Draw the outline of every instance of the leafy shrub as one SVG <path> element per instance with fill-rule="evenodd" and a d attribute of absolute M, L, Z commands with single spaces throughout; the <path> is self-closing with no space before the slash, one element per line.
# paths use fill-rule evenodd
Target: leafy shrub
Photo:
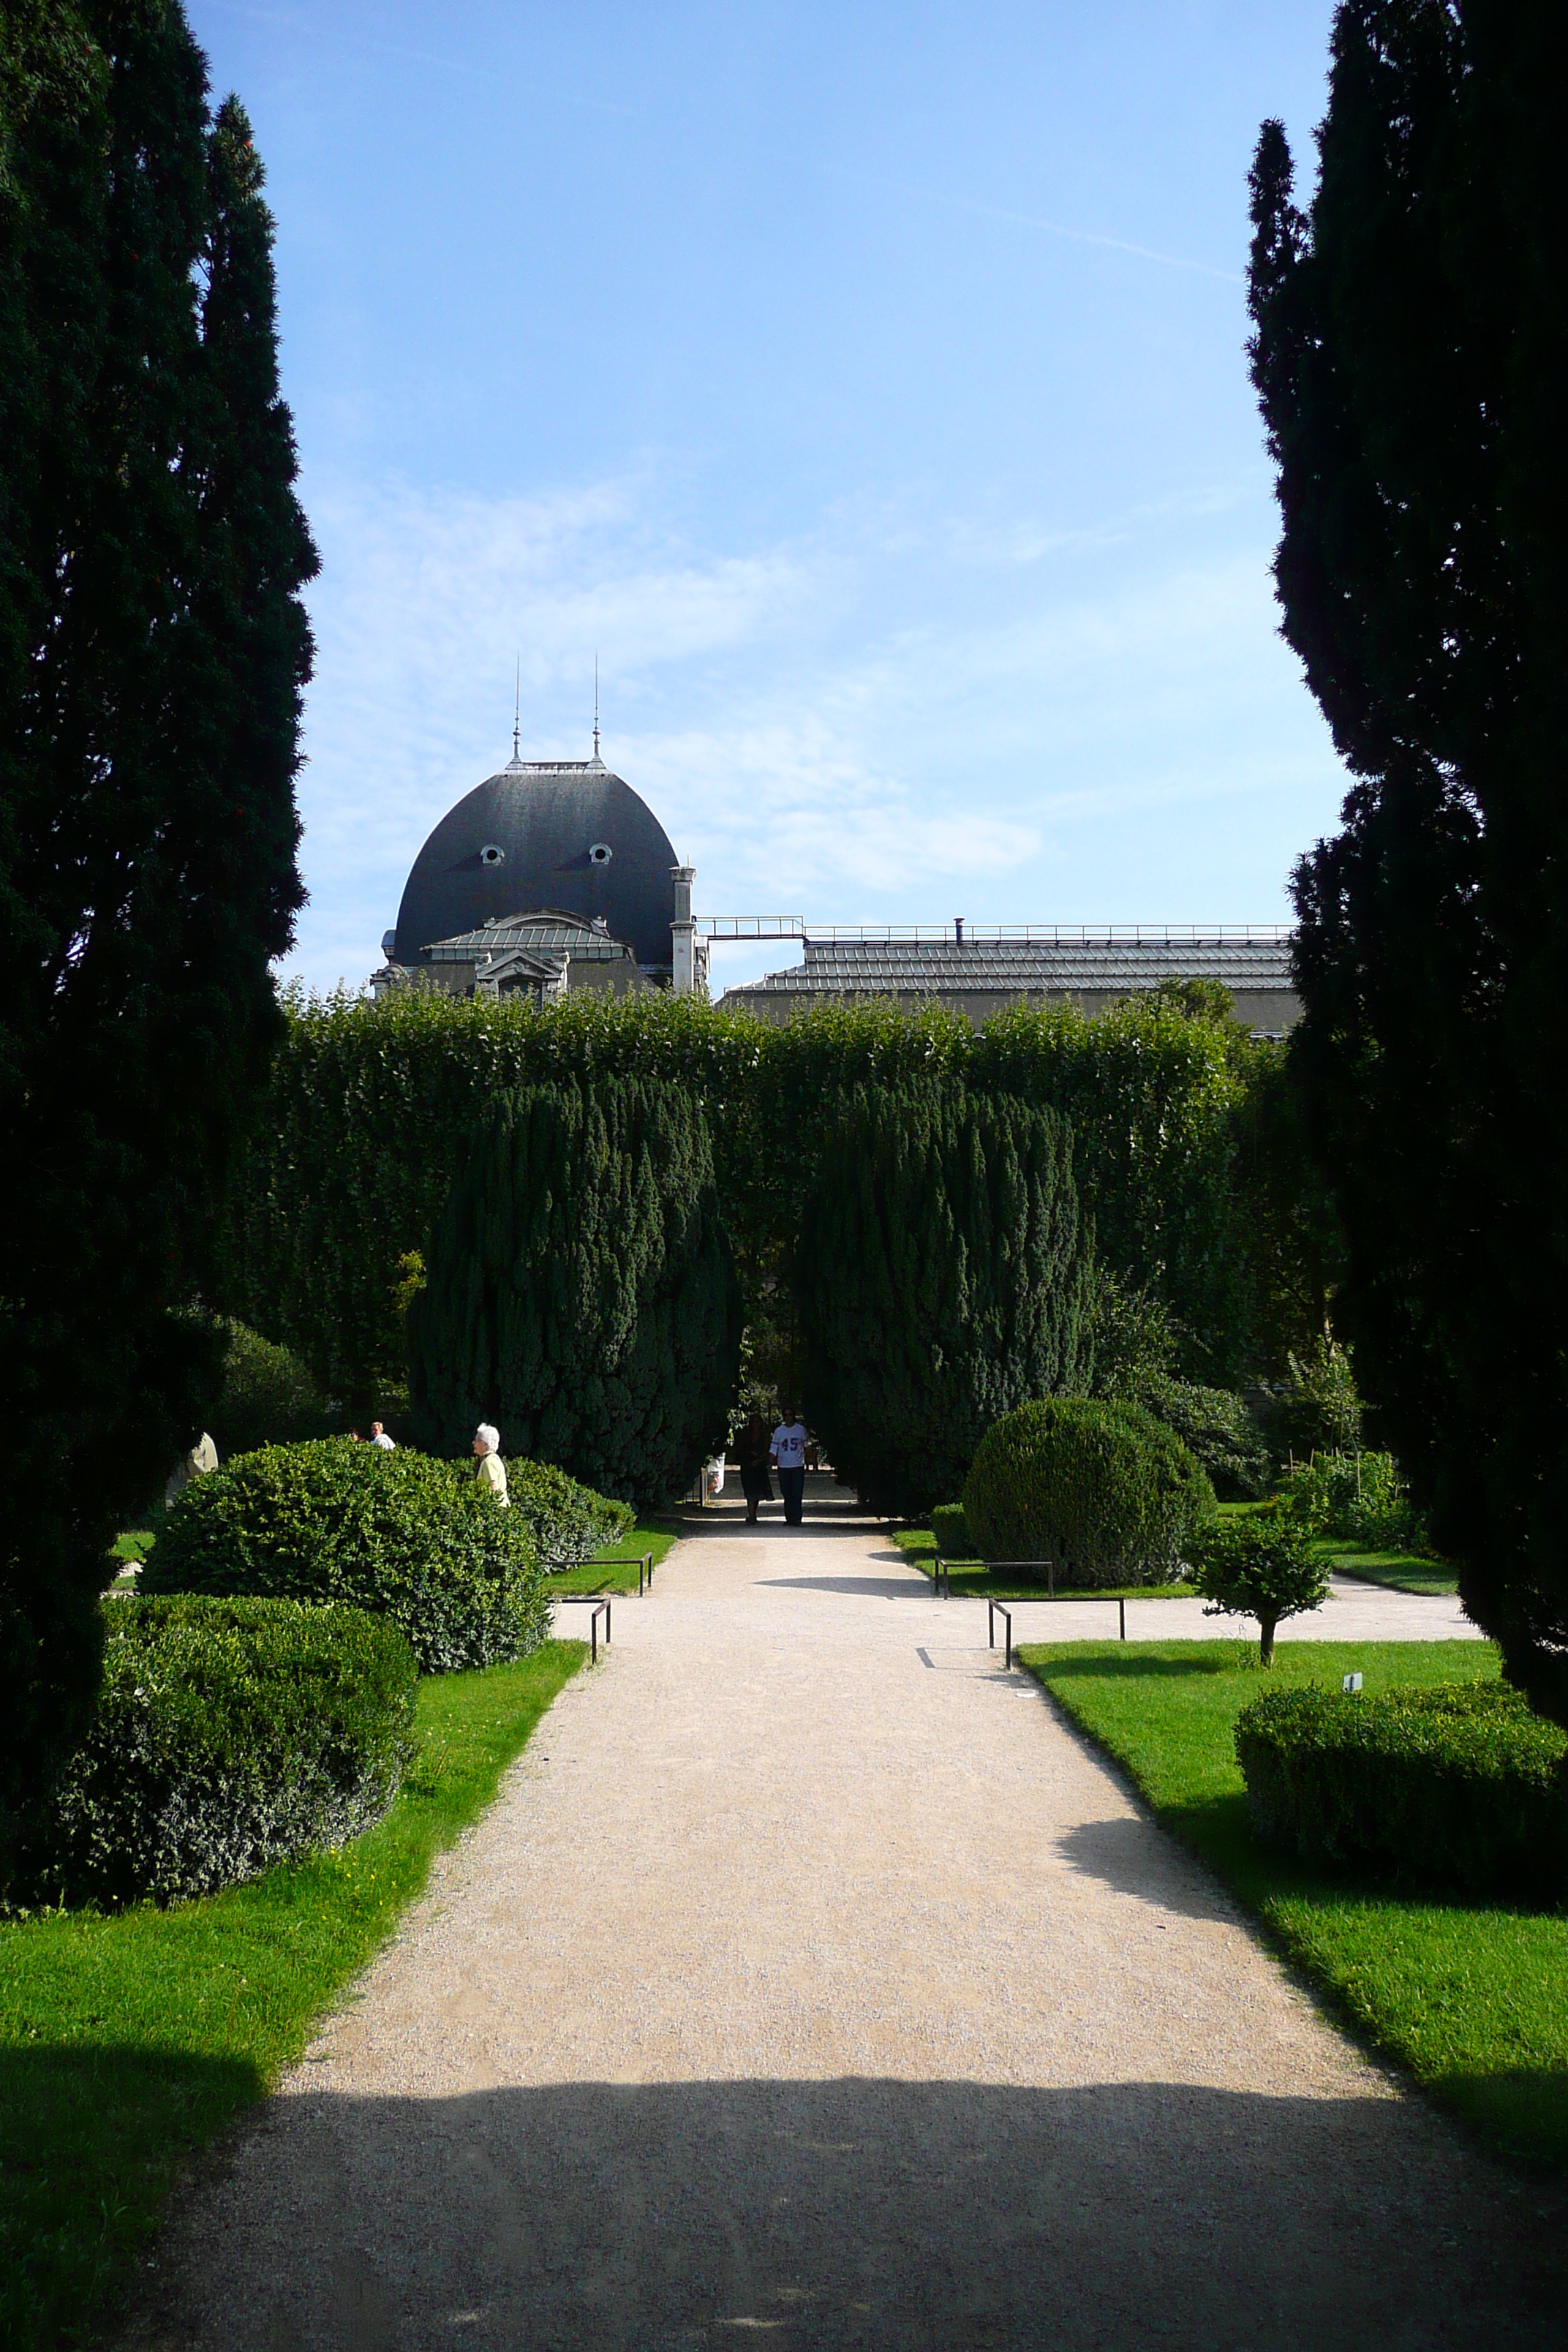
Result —
<path fill-rule="evenodd" d="M 1024 1399 L 1082 1386 L 1088 1370 L 1084 1328 L 1093 1293 L 1092 1241 L 1079 1213 L 1068 1130 L 1053 1113 L 1003 1097 L 981 1099 L 951 1077 L 897 1088 L 856 1088 L 831 1126 L 803 1213 L 795 1285 L 806 1357 L 805 1409 L 837 1470 L 878 1511 L 919 1517 L 960 1488 L 984 1429 Z"/>
<path fill-rule="evenodd" d="M 1204 1465 L 1221 1500 L 1233 1501 L 1254 1499 L 1267 1492 L 1271 1468 L 1268 1446 L 1242 1396 L 1234 1392 L 1159 1377 L 1146 1381 L 1135 1391 L 1136 1399 L 1175 1433 Z"/>
<path fill-rule="evenodd" d="M 524 1513 L 502 1508 L 466 1471 L 405 1447 L 389 1452 L 344 1438 L 253 1452 L 190 1484 L 170 1512 L 140 1580 L 142 1593 L 198 1592 L 341 1602 L 392 1618 L 426 1673 L 478 1666 L 522 1657 L 545 1636 L 549 1602 Z"/>
<path fill-rule="evenodd" d="M 1289 1352 L 1288 1359 L 1290 1378 L 1277 1393 L 1268 1417 L 1269 1436 L 1277 1455 L 1308 1456 L 1319 1451 L 1353 1452 L 1359 1444 L 1363 1412 L 1348 1350 L 1330 1338 L 1301 1356 Z"/>
<path fill-rule="evenodd" d="M 1316 1609 L 1328 1595 L 1330 1569 L 1315 1551 L 1311 1529 L 1291 1511 L 1271 1507 L 1247 1517 L 1218 1521 L 1200 1531 L 1193 1546 L 1194 1582 L 1211 1604 L 1205 1614 L 1230 1613 L 1255 1616 L 1259 1622 L 1261 1664 L 1272 1664 L 1275 1630 L 1282 1619 Z"/>
<path fill-rule="evenodd" d="M 1378 1872 L 1416 1890 L 1454 1891 L 1475 1898 L 1523 1894 L 1558 1902 L 1568 1891 L 1568 1733 L 1531 1713 L 1522 1696 L 1502 1682 L 1408 1688 L 1363 1698 L 1312 1687 L 1268 1693 L 1242 1710 L 1236 1726 L 1236 1751 L 1247 1783 L 1249 1811 L 1259 1835 L 1303 1856 Z"/>
<path fill-rule="evenodd" d="M 547 1572 L 558 1571 L 593 1559 L 609 1544 L 626 1538 L 635 1524 L 635 1513 L 627 1504 L 602 1496 L 575 1481 L 552 1464 L 510 1458 L 506 1464 L 510 1507 L 528 1530 L 540 1562 Z"/>
<path fill-rule="evenodd" d="M 937 1505 L 931 1513 L 931 1526 L 937 1551 L 942 1556 L 957 1559 L 974 1558 L 962 1504 Z"/>
<path fill-rule="evenodd" d="M 724 1435 L 737 1382 L 742 1316 L 732 1256 L 719 1209 L 709 1126 L 695 1093 L 675 1083 L 594 1073 L 584 1082 L 523 1089 L 498 1097 L 454 1181 L 429 1247 L 427 1282 L 407 1307 L 410 1384 L 416 1426 L 443 1451 L 468 1444 L 478 1421 L 494 1422 L 512 1454 L 555 1463 L 603 1491 L 647 1504 L 680 1493 Z"/>
<path fill-rule="evenodd" d="M 268 1445 L 291 1444 L 325 1436 L 329 1430 L 327 1406 L 310 1372 L 299 1358 L 238 1321 L 220 1321 L 226 1343 L 222 1387 L 208 1423 L 221 1458 Z"/>
<path fill-rule="evenodd" d="M 1427 1541 L 1426 1526 L 1412 1503 L 1394 1458 L 1385 1453 L 1319 1454 L 1307 1464 L 1297 1464 L 1286 1480 L 1285 1492 L 1293 1508 L 1319 1533 L 1368 1549 L 1424 1549 Z"/>
<path fill-rule="evenodd" d="M 409 1754 L 416 1660 L 396 1627 L 353 1608 L 279 1601 L 177 1598 L 106 1601 L 104 1679 L 90 1728 L 68 1762 L 12 1893 L 35 1900 L 121 1904 L 151 1895 L 160 1902 L 211 1893 L 312 1847 L 340 1843 L 380 1818 L 396 1791 Z"/>
<path fill-rule="evenodd" d="M 1215 1510 L 1213 1489 L 1203 1467 L 1174 1433 L 1140 1406 L 1074 1399 L 1050 1399 L 1024 1404 L 997 1422 L 980 1443 L 965 1486 L 962 1508 L 977 1553 L 988 1559 L 1052 1559 L 1068 1581 L 1089 1585 L 1174 1580 L 1196 1528 Z"/>
<path fill-rule="evenodd" d="M 1110 1402 L 1140 1402 L 1148 1387 L 1171 1378 L 1181 1349 L 1182 1334 L 1165 1305 L 1149 1287 L 1128 1285 L 1102 1262 L 1097 1265 L 1088 1328 L 1092 1357 L 1091 1393 Z"/>

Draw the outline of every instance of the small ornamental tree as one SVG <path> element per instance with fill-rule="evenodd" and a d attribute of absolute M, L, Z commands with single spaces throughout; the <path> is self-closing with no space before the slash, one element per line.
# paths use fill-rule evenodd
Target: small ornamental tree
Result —
<path fill-rule="evenodd" d="M 1272 1666 L 1276 1627 L 1285 1618 L 1316 1610 L 1329 1594 L 1330 1572 L 1327 1562 L 1316 1554 L 1311 1527 L 1289 1511 L 1270 1507 L 1243 1518 L 1218 1521 L 1202 1530 L 1194 1541 L 1194 1580 L 1210 1605 L 1204 1613 L 1250 1615 L 1258 1620 L 1260 1664 Z"/>
<path fill-rule="evenodd" d="M 1087 1329 L 1094 1283 L 1091 1236 L 1079 1214 L 1068 1132 L 1055 1114 L 1002 1096 L 980 1098 L 952 1079 L 890 1089 L 857 1088 L 828 1131 L 816 1179 L 804 1207 L 795 1286 L 807 1363 L 805 1408 L 838 1473 L 880 1511 L 913 1517 L 956 1498 L 984 1431 L 1022 1400 L 1084 1385 L 1089 1370 Z"/>
<path fill-rule="evenodd" d="M 591 1083 L 519 1090 L 500 1099 L 456 1180 L 431 1241 L 427 1282 L 407 1308 L 411 1400 L 424 1443 L 450 1454 L 466 1449 L 479 1421 L 498 1425 L 505 1451 L 552 1462 L 599 1491 L 643 1505 L 682 1492 L 724 1433 L 738 1379 L 742 1309 L 730 1246 L 721 1221 L 707 1123 L 692 1093 L 675 1084 L 604 1076 Z"/>

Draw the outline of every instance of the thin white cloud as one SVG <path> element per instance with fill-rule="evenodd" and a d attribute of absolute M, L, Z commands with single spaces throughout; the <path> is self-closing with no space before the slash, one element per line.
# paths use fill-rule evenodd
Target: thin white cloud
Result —
<path fill-rule="evenodd" d="M 838 510 L 810 538 L 735 551 L 692 548 L 661 517 L 667 496 L 650 477 L 512 500 L 393 489 L 312 498 L 325 567 L 313 598 L 321 658 L 308 711 L 305 860 L 311 894 L 295 966 L 317 983 L 368 971 L 418 845 L 447 807 L 508 756 L 514 660 L 521 653 L 524 756 L 586 755 L 595 648 L 605 681 L 605 756 L 642 793 L 698 873 L 701 912 L 787 911 L 825 921 L 942 919 L 960 882 L 973 919 L 1247 919 L 1269 916 L 1293 847 L 1331 819 L 1341 784 L 1325 734 L 1276 635 L 1265 545 L 1246 543 L 1227 500 L 1054 534 L 1047 516 L 1016 520 L 1041 546 L 1030 567 L 965 517 Z"/>
<path fill-rule="evenodd" d="M 823 162 L 817 167 L 830 176 L 849 179 L 911 202 L 933 204 L 943 208 L 1030 229 L 1060 239 L 1121 253 L 1162 266 L 1239 286 L 1247 282 L 1239 273 L 1100 232 L 1089 230 L 927 185 L 918 188 L 839 163 Z"/>

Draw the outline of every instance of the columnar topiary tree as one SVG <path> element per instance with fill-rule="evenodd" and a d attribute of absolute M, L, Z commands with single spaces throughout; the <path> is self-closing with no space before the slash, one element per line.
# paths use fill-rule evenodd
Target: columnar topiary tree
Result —
<path fill-rule="evenodd" d="M 289 415 L 278 398 L 269 221 L 247 122 L 236 103 L 208 115 L 204 63 L 175 0 L 63 0 L 6 8 L 0 29 L 0 1112 L 6 1141 L 6 1202 L 0 1235 L 0 1845 L 80 1729 L 97 1682 L 102 1561 L 122 1514 L 144 1507 L 214 1383 L 217 1333 L 179 1311 L 208 1280 L 212 1228 L 233 1140 L 280 1025 L 268 964 L 288 947 L 300 892 L 292 783 L 310 636 L 297 593 L 316 562 L 292 488 L 295 461 Z"/>
<path fill-rule="evenodd" d="M 817 1177 L 804 1206 L 795 1287 L 807 1362 L 805 1409 L 839 1473 L 878 1508 L 906 1517 L 956 1499 L 976 1445 L 987 1426 L 1020 1401 L 1086 1384 L 1089 1368 L 1086 1328 L 1094 1288 L 1092 1238 L 1078 1205 L 1068 1131 L 1054 1114 L 1004 1096 L 973 1097 L 954 1078 L 896 1087 L 856 1088 L 827 1131 Z"/>
<path fill-rule="evenodd" d="M 432 1238 L 426 1286 L 411 1302 L 407 1320 L 412 1402 L 426 1443 L 450 1454 L 465 1449 L 479 1420 L 498 1425 L 505 1451 L 553 1462 L 589 1486 L 637 1503 L 656 1502 L 683 1490 L 723 1433 L 738 1376 L 741 1307 L 730 1246 L 721 1222 L 708 1127 L 694 1096 L 679 1085 L 606 1076 L 591 1083 L 518 1090 L 499 1099 L 455 1181 Z"/>
<path fill-rule="evenodd" d="M 1252 362 L 1277 467 L 1283 530 L 1276 567 L 1284 625 L 1353 779 L 1341 829 L 1299 866 L 1296 968 L 1304 1016 L 1292 1042 L 1312 1138 L 1343 1227 L 1348 1260 L 1334 1314 L 1437 1542 L 1458 1561 L 1463 1600 L 1536 1703 L 1568 1722 L 1568 1095 L 1562 1076 L 1568 978 L 1568 459 L 1561 391 L 1568 367 L 1568 284 L 1562 222 L 1562 9 L 1551 0 L 1348 0 L 1337 9 L 1319 183 L 1308 211 L 1298 210 L 1283 129 L 1265 124 L 1253 173 Z"/>

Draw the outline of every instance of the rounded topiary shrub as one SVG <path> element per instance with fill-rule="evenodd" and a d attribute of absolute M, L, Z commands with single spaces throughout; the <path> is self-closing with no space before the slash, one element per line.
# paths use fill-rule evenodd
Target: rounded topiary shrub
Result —
<path fill-rule="evenodd" d="M 632 1507 L 580 1484 L 552 1464 L 510 1458 L 506 1462 L 510 1504 L 528 1528 L 540 1562 L 547 1572 L 556 1572 L 592 1559 L 610 1544 L 626 1539 L 637 1521 Z"/>
<path fill-rule="evenodd" d="M 1087 1586 L 1171 1581 L 1180 1575 L 1188 1538 L 1215 1510 L 1213 1488 L 1202 1466 L 1174 1433 L 1140 1406 L 1072 1399 L 1047 1399 L 1021 1405 L 994 1423 L 979 1444 L 963 1495 L 966 1529 L 980 1556 L 991 1559 L 1055 1560 L 1059 1580 Z"/>
<path fill-rule="evenodd" d="M 467 1470 L 404 1447 L 390 1452 L 345 1438 L 257 1451 L 191 1482 L 171 1511 L 140 1577 L 142 1593 L 195 1592 L 342 1602 L 388 1617 L 406 1637 L 424 1672 L 473 1667 L 521 1657 L 545 1637 L 548 1612 L 543 1579 L 524 1513 L 502 1508 Z"/>
<path fill-rule="evenodd" d="M 151 1896 L 161 1901 L 211 1893 L 310 1849 L 342 1843 L 380 1818 L 395 1793 L 409 1755 L 416 1659 L 395 1626 L 354 1609 L 280 1601 L 176 1598 L 105 1601 L 104 1680 L 87 1736 L 70 1758 L 11 1891 L 26 1901 L 120 1904 Z"/>

